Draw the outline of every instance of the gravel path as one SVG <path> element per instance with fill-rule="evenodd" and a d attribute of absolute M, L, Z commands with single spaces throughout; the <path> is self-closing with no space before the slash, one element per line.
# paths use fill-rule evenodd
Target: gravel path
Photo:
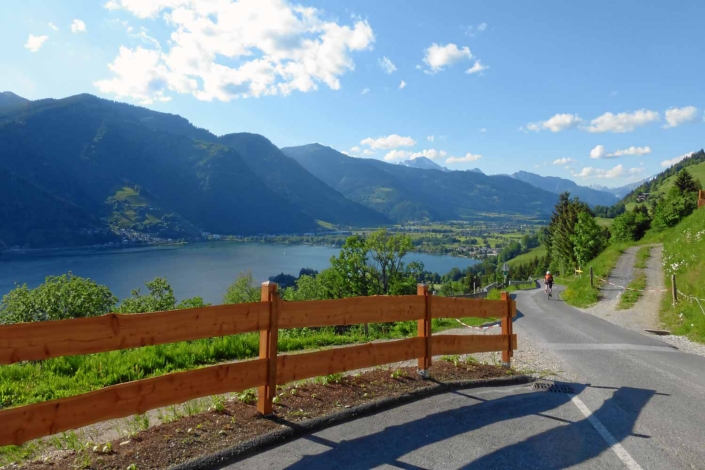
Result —
<path fill-rule="evenodd" d="M 644 333 L 644 329 L 659 329 L 663 327 L 659 319 L 659 311 L 663 295 L 671 295 L 667 292 L 645 292 L 631 309 L 625 310 L 617 310 L 617 306 L 623 290 L 613 286 L 607 285 L 601 289 L 601 300 L 595 305 L 587 309 L 581 310 L 628 329 Z M 664 276 L 662 266 L 662 245 L 652 245 L 650 257 L 644 270 L 647 278 L 646 290 L 659 290 L 664 288 Z M 625 287 L 632 279 L 634 271 L 635 255 L 640 246 L 628 248 L 623 254 L 608 279 L 612 283 Z M 705 345 L 693 342 L 683 336 L 667 335 L 658 338 L 685 352 L 705 356 Z"/>
<path fill-rule="evenodd" d="M 632 308 L 627 310 L 618 310 L 617 307 L 624 290 L 618 287 L 607 284 L 600 288 L 601 298 L 599 302 L 585 311 L 623 327 L 641 332 L 647 329 L 660 329 L 659 313 L 661 297 L 661 292 L 647 292 L 643 294 Z M 620 258 L 615 268 L 609 276 L 608 281 L 619 286 L 627 286 L 634 276 L 635 253 L 642 247 L 638 246 L 628 248 Z M 644 270 L 647 278 L 646 290 L 662 289 L 664 284 L 661 264 L 662 252 L 662 245 L 653 245 L 651 251 L 651 255 Z"/>
<path fill-rule="evenodd" d="M 632 281 L 634 274 L 634 266 L 636 253 L 640 247 L 631 247 L 626 249 L 618 261 L 614 269 L 608 277 L 608 281 L 619 286 L 626 286 Z M 607 284 L 600 289 L 600 294 L 601 300 L 599 304 L 606 304 L 609 303 L 613 310 L 622 294 L 623 290 L 617 287 Z"/>

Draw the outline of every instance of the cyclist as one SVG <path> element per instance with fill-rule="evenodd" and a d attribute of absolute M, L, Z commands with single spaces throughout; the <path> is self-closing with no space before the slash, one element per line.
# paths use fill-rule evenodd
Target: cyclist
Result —
<path fill-rule="evenodd" d="M 551 296 L 551 292 L 549 292 L 549 288 L 552 292 L 552 287 L 554 280 L 552 274 L 548 271 L 547 271 L 544 279 L 545 283 L 545 292 L 550 296 Z"/>

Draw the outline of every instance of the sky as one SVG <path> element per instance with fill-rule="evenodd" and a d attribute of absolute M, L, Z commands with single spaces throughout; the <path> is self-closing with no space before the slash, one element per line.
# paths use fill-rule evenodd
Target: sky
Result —
<path fill-rule="evenodd" d="M 571 179 L 582 185 L 620 186 L 653 175 L 704 145 L 705 36 L 702 31 L 705 1 L 678 1 L 443 1 L 359 0 L 355 1 L 213 0 L 0 0 L 0 91 L 11 91 L 30 99 L 57 98 L 86 93 L 180 115 L 218 135 L 248 131 L 264 135 L 280 148 L 318 142 L 357 157 L 396 161 L 425 156 L 450 169 L 463 170 L 477 167 L 489 174 L 506 174 L 521 170 Z"/>

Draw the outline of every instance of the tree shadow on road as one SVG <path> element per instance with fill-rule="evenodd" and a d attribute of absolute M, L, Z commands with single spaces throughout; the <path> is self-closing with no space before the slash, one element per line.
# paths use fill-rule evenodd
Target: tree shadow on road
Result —
<path fill-rule="evenodd" d="M 286 468 L 306 470 L 339 468 L 356 469 L 370 469 L 384 464 L 406 469 L 429 468 L 465 468 L 469 469 L 502 468 L 566 468 L 592 459 L 611 447 L 571 402 L 572 395 L 564 393 L 534 392 L 528 389 L 525 393 L 513 394 L 490 400 L 473 395 L 473 390 L 454 392 L 467 397 L 469 404 L 426 416 L 400 425 L 388 426 L 384 430 L 347 441 L 334 442 L 313 434 L 304 438 L 331 448 L 315 455 L 308 455 Z M 593 414 L 603 423 L 618 443 L 632 434 L 634 425 L 642 409 L 656 392 L 649 390 L 622 387 L 616 390 Z M 444 455 L 433 449 L 434 444 L 461 436 L 491 426 L 490 436 L 503 435 L 510 444 L 502 445 L 501 439 L 485 440 L 473 435 L 464 446 L 461 441 L 450 443 L 443 449 L 455 449 L 452 455 Z M 568 419 L 549 415 L 548 412 L 567 404 L 571 407 L 563 411 L 574 418 Z M 414 451 L 414 465 L 400 460 Z M 572 385 L 577 395 L 584 389 L 584 385 Z M 538 421 L 517 421 L 531 416 L 541 417 Z M 505 429 L 497 429 L 497 423 L 504 423 Z M 430 452 L 418 453 L 421 448 Z"/>

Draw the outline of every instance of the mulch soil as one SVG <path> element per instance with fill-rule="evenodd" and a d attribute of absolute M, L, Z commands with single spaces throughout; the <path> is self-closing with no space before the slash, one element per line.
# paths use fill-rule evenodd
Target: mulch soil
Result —
<path fill-rule="evenodd" d="M 297 423 L 334 413 L 350 407 L 385 398 L 398 396 L 434 385 L 438 382 L 504 377 L 515 372 L 497 366 L 457 361 L 436 360 L 429 371 L 433 381 L 421 379 L 413 366 L 395 369 L 379 368 L 353 375 L 329 376 L 327 380 L 307 381 L 278 387 L 273 417 L 263 417 L 256 412 L 256 405 L 250 393 L 244 401 L 237 399 L 224 402 L 222 411 L 208 411 L 149 428 L 130 437 L 112 441 L 110 450 L 103 453 L 104 443 L 100 443 L 98 453 L 92 449 L 81 452 L 67 451 L 52 457 L 46 461 L 29 462 L 21 467 L 28 469 L 72 469 L 81 468 L 126 470 L 163 469 L 229 448 L 282 427 L 282 422 Z"/>

